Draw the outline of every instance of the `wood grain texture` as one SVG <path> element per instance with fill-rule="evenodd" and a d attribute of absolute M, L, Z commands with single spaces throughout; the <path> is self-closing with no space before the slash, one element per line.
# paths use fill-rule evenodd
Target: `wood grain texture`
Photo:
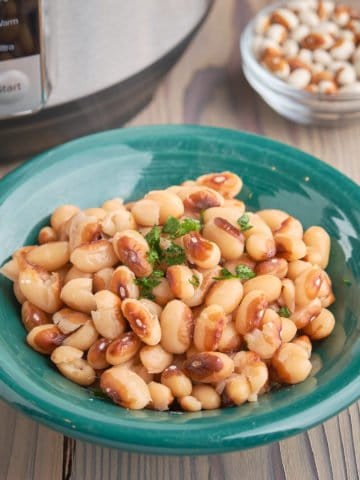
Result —
<path fill-rule="evenodd" d="M 96 446 L 66 438 L 25 418 L 3 403 L 0 403 L 0 480 L 188 480 L 356 480 L 360 478 L 360 404 L 356 404 L 336 417 L 309 431 L 286 440 L 256 449 L 229 454 L 199 457 L 164 457 L 130 454 Z M 252 14 L 268 2 L 264 0 L 217 0 L 210 17 L 185 55 L 162 83 L 150 105 L 129 124 L 196 123 L 246 130 L 262 134 L 298 147 L 319 157 L 359 182 L 360 178 L 359 148 L 360 124 L 338 129 L 305 128 L 286 121 L 273 112 L 249 87 L 241 72 L 238 45 L 239 33 Z M 0 176 L 15 165 L 1 165 Z"/>

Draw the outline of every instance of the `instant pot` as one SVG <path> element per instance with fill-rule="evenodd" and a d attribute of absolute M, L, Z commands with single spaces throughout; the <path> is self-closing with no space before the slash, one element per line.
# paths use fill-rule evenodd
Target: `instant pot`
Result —
<path fill-rule="evenodd" d="M 143 107 L 150 99 L 160 79 L 176 61 L 184 50 L 208 13 L 212 0 L 0 0 L 0 160 L 21 160 L 35 153 L 80 135 L 122 124 Z"/>

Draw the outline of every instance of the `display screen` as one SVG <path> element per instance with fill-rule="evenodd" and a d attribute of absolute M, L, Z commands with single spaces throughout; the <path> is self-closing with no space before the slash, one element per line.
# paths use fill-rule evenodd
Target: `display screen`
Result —
<path fill-rule="evenodd" d="M 14 58 L 20 58 L 40 53 L 39 24 L 39 0 L 0 0 L 0 60 L 8 60 Z"/>

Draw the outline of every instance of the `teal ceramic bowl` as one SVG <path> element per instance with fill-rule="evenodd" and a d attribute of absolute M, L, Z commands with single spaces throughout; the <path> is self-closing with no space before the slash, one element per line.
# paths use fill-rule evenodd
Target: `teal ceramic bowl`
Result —
<path fill-rule="evenodd" d="M 25 333 L 20 320 L 20 312 L 8 280 L 0 278 L 0 394 L 8 403 L 34 419 L 67 435 L 104 445 L 133 451 L 162 454 L 199 454 L 223 452 L 253 447 L 299 433 L 339 412 L 360 396 L 360 240 L 360 188 L 350 180 L 325 164 L 302 152 L 264 138 L 227 130 L 187 126 L 159 126 L 111 131 L 83 138 L 46 152 L 14 171 L 0 182 L 0 264 L 4 262 L 16 248 L 35 241 L 38 228 L 47 222 L 50 213 L 58 204 L 73 203 L 83 207 L 95 206 L 114 196 L 136 199 L 149 190 L 163 188 L 210 171 L 232 170 L 242 176 L 245 186 L 240 196 L 252 209 L 283 208 L 302 221 L 306 227 L 313 224 L 325 226 L 332 238 L 330 269 L 337 300 L 333 307 L 337 322 L 335 330 L 329 338 L 315 346 L 315 368 L 311 377 L 301 384 L 279 390 L 261 397 L 259 402 L 240 407 L 193 413 L 171 413 L 148 411 L 129 411 L 92 396 L 87 390 L 68 381 L 51 366 L 49 360 L 33 351 L 25 343 Z"/>

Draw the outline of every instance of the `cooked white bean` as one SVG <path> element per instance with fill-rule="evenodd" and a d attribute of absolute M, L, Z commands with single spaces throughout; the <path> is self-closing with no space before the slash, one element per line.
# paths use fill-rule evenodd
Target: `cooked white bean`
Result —
<path fill-rule="evenodd" d="M 193 336 L 194 323 L 191 309 L 186 304 L 179 300 L 171 300 L 165 307 L 160 316 L 161 334 L 161 344 L 166 351 L 176 354 L 184 353 L 190 347 Z"/>
<path fill-rule="evenodd" d="M 101 389 L 116 403 L 126 408 L 138 410 L 147 406 L 151 400 L 150 392 L 148 387 L 142 378 L 130 369 L 120 365 L 109 368 L 101 375 L 100 384 Z"/>
<path fill-rule="evenodd" d="M 228 280 L 220 280 L 216 281 L 214 285 L 210 288 L 205 298 L 205 305 L 209 306 L 215 304 L 221 306 L 226 314 L 232 313 L 236 309 L 240 302 L 242 298 L 243 294 L 243 286 L 240 280 L 236 279 L 230 279 Z"/>

